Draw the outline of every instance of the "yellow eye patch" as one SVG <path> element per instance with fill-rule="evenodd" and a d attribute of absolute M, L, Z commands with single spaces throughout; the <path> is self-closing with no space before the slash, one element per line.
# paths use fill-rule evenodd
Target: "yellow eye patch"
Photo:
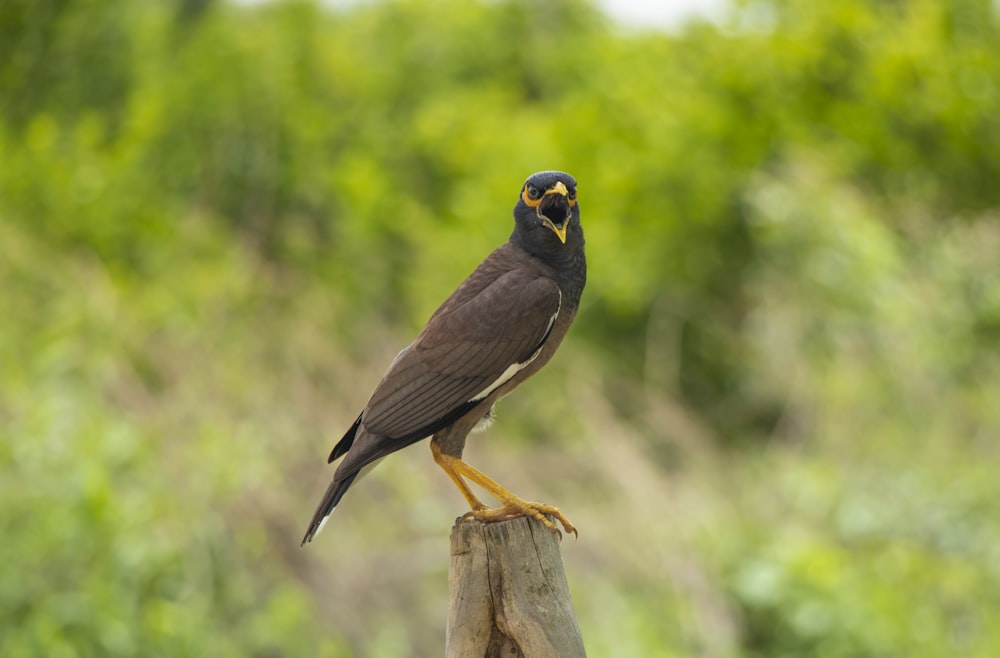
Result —
<path fill-rule="evenodd" d="M 576 197 L 570 198 L 567 193 L 566 187 L 560 182 L 551 187 L 544 194 L 537 199 L 532 199 L 529 195 L 528 191 L 531 186 L 527 185 L 522 189 L 521 198 L 527 206 L 537 209 L 543 199 L 550 194 L 561 194 L 566 196 L 569 206 L 573 208 L 576 204 Z"/>

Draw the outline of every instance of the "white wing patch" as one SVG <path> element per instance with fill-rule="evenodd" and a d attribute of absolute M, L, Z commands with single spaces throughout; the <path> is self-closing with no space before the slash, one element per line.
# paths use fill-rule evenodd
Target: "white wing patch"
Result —
<path fill-rule="evenodd" d="M 541 345 L 528 359 L 523 362 L 511 364 L 504 371 L 497 379 L 481 392 L 469 399 L 472 402 L 483 400 L 498 388 L 512 379 L 517 373 L 525 368 L 533 362 L 539 355 L 543 347 Z M 558 315 L 561 308 L 561 301 L 562 295 L 561 290 L 558 290 L 559 295 L 557 308 L 554 314 L 550 318 L 545 331 L 542 335 L 548 335 Z"/>
<path fill-rule="evenodd" d="M 518 372 L 533 362 L 540 352 L 540 348 L 528 359 L 525 362 L 512 364 L 501 374 L 499 378 L 482 391 L 470 399 L 470 401 L 479 401 L 484 399 L 498 388 L 510 380 Z"/>

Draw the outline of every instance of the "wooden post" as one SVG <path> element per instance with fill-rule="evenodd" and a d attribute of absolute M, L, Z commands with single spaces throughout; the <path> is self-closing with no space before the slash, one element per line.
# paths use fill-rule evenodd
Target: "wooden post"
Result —
<path fill-rule="evenodd" d="M 559 538 L 534 519 L 520 518 L 491 524 L 458 520 L 451 533 L 451 556 L 449 574 L 450 606 L 447 628 L 446 658 L 545 657 L 573 658 L 585 656 L 583 641 L 575 616 L 559 549 Z"/>

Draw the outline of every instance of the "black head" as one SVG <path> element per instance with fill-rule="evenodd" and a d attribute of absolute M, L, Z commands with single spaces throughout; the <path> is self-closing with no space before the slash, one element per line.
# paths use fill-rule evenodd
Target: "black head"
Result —
<path fill-rule="evenodd" d="M 580 227 L 579 208 L 577 201 L 577 185 L 575 179 L 568 174 L 557 171 L 543 171 L 531 175 L 524 184 L 514 211 L 516 224 L 514 233 L 521 241 L 550 249 L 563 245 L 582 242 L 582 231 Z"/>

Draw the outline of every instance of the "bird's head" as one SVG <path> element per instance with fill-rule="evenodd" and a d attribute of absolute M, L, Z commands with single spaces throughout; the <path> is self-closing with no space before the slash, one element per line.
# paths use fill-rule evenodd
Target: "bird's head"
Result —
<path fill-rule="evenodd" d="M 567 242 L 567 234 L 572 222 L 579 228 L 579 207 L 577 203 L 577 185 L 575 179 L 568 174 L 557 171 L 543 171 L 531 175 L 523 185 L 518 202 L 514 210 L 515 219 L 519 228 L 531 235 L 535 235 L 538 228 L 550 230 L 563 245 Z"/>

